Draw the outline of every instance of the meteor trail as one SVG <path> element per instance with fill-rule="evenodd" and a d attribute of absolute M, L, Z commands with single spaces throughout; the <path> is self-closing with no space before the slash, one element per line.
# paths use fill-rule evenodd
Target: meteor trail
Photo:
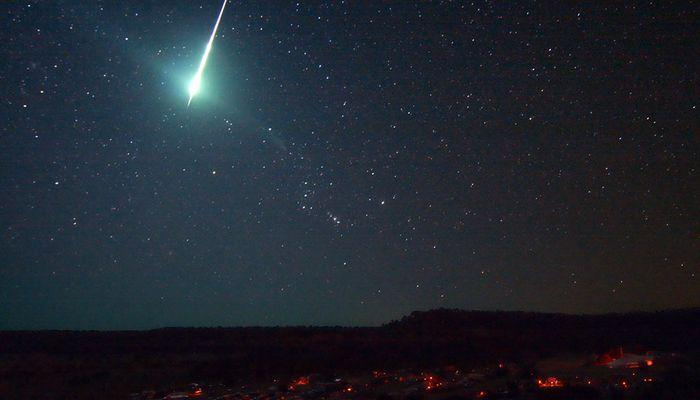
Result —
<path fill-rule="evenodd" d="M 208 42 L 206 46 L 205 51 L 198 68 L 196 73 L 192 79 L 189 85 L 189 99 L 187 104 L 188 108 L 192 100 L 199 90 L 201 85 L 201 80 L 204 69 L 210 52 L 212 48 L 213 42 L 227 2 L 229 0 L 224 0 L 223 4 Z"/>

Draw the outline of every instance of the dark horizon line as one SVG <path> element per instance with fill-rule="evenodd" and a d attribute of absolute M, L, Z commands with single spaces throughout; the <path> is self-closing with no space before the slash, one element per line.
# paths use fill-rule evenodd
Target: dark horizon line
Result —
<path fill-rule="evenodd" d="M 243 329 L 336 329 L 380 329 L 386 327 L 392 323 L 397 323 L 412 315 L 443 311 L 479 314 L 527 314 L 544 316 L 575 317 L 606 317 L 637 316 L 659 314 L 700 312 L 700 305 L 691 307 L 671 308 L 655 310 L 641 310 L 620 312 L 578 313 L 553 312 L 518 310 L 485 310 L 450 308 L 437 308 L 425 310 L 415 310 L 397 319 L 391 320 L 379 325 L 265 325 L 232 325 L 226 326 L 218 325 L 196 326 L 167 326 L 145 329 L 118 329 L 114 330 L 92 329 L 53 329 L 49 328 L 37 329 L 0 329 L 0 333 L 65 333 L 78 332 L 121 333 L 152 332 L 164 330 L 192 330 L 196 329 L 207 330 L 222 329 L 226 330 Z"/>

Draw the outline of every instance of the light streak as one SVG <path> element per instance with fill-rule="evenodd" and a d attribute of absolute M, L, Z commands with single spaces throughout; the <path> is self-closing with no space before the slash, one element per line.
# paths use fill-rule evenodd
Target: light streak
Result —
<path fill-rule="evenodd" d="M 201 86 L 201 81 L 204 69 L 210 52 L 212 48 L 214 39 L 220 23 L 226 4 L 229 0 L 224 0 L 223 4 L 208 42 L 196 73 L 190 82 L 189 87 L 189 99 L 187 104 L 188 108 L 193 98 L 198 92 Z"/>

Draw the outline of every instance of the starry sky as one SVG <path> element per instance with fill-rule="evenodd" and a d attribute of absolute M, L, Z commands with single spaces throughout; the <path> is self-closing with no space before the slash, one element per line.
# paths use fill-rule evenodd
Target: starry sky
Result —
<path fill-rule="evenodd" d="M 414 311 L 441 307 L 487 310 L 524 310 L 575 313 L 617 312 L 700 306 L 700 236 L 698 11 L 692 2 L 601 2 L 283 2 L 231 1 L 227 6 L 202 80 L 202 90 L 187 108 L 187 86 L 198 65 L 222 2 L 218 1 L 63 1 L 3 2 L 1 22 L 0 183 L 0 329 L 141 329 L 169 326 L 310 325 L 377 325 Z"/>

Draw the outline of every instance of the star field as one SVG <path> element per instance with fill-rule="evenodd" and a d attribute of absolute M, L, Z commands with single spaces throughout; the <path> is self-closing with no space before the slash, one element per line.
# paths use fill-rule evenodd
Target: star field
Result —
<path fill-rule="evenodd" d="M 231 1 L 227 6 L 203 78 L 201 91 L 187 109 L 187 85 L 198 64 L 220 1 L 162 2 L 8 2 L 1 23 L 1 168 L 0 329 L 139 329 L 166 326 L 267 325 L 377 325 L 416 310 L 441 307 L 593 313 L 700 306 L 698 60 L 697 12 L 692 5 L 634 1 L 616 5 L 536 2 L 288 2 Z"/>

